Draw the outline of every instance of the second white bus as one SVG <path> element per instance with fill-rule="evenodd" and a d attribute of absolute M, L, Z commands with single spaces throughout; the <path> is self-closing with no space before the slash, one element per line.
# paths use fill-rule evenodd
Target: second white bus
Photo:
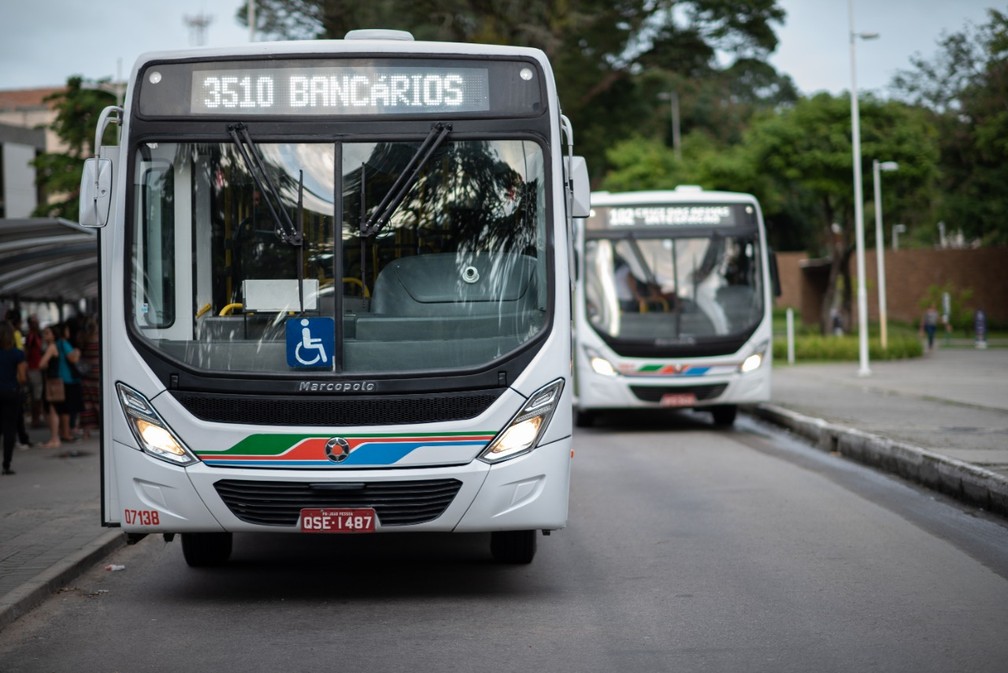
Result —
<path fill-rule="evenodd" d="M 770 399 L 772 340 L 772 256 L 768 252 L 765 229 L 759 204 L 752 195 L 682 186 L 674 190 L 621 193 L 596 192 L 591 195 L 591 213 L 576 230 L 579 267 L 575 304 L 575 423 L 588 426 L 600 411 L 639 408 L 692 408 L 711 412 L 715 425 L 730 426 L 735 420 L 738 405 Z"/>

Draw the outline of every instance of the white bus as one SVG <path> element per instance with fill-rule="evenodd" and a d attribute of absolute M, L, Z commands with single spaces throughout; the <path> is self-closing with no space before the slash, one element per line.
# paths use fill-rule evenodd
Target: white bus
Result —
<path fill-rule="evenodd" d="M 506 563 L 531 562 L 538 534 L 564 527 L 567 520 L 571 446 L 570 323 L 572 215 L 586 215 L 589 194 L 584 160 L 572 155 L 571 128 L 560 112 L 553 73 L 543 52 L 530 48 L 419 42 L 399 31 L 354 31 L 343 40 L 255 44 L 240 48 L 146 54 L 133 67 L 124 108 L 107 108 L 98 123 L 97 140 L 112 121 L 121 123 L 119 145 L 101 148 L 84 166 L 81 223 L 100 228 L 102 358 L 102 523 L 121 527 L 132 541 L 151 533 L 180 534 L 185 560 L 192 566 L 221 564 L 230 557 L 234 532 L 333 533 L 488 532 L 493 558 Z"/>
<path fill-rule="evenodd" d="M 693 186 L 682 186 L 672 191 L 591 194 L 591 215 L 577 224 L 579 271 L 575 302 L 575 423 L 589 426 L 600 411 L 639 408 L 693 408 L 711 412 L 715 425 L 730 426 L 735 420 L 738 404 L 769 400 L 772 346 L 771 291 L 776 273 L 773 256 L 768 251 L 763 220 L 757 199 L 747 194 L 709 191 Z"/>

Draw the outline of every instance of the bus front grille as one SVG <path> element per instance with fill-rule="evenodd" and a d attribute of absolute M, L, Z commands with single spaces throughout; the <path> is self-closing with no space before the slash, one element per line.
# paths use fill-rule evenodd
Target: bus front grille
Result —
<path fill-rule="evenodd" d="M 271 526 L 293 526 L 297 524 L 302 508 L 374 508 L 381 526 L 411 525 L 431 521 L 440 516 L 451 503 L 461 487 L 462 482 L 455 479 L 436 479 L 383 482 L 326 483 L 235 480 L 221 480 L 214 483 L 216 491 L 232 513 L 241 520 L 248 523 Z"/>
<path fill-rule="evenodd" d="M 259 397 L 248 395 L 171 391 L 172 395 L 191 413 L 202 420 L 212 422 L 288 426 L 306 425 L 313 426 L 351 426 L 413 424 L 471 419 L 481 414 L 495 402 L 500 393 L 460 393 L 334 398 L 290 397 Z"/>

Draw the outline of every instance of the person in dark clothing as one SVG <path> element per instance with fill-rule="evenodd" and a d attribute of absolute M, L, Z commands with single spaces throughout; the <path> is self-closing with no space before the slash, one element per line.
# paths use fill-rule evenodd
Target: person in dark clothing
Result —
<path fill-rule="evenodd" d="M 2 430 L 3 452 L 2 475 L 12 475 L 11 462 L 18 431 L 18 415 L 22 413 L 21 398 L 21 389 L 27 378 L 27 368 L 24 352 L 15 346 L 14 330 L 9 322 L 4 321 L 0 326 L 0 432 Z"/>

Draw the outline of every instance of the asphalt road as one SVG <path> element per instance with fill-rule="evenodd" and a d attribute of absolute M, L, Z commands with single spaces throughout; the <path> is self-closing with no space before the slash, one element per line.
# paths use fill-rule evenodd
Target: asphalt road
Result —
<path fill-rule="evenodd" d="M 1003 671 L 1008 657 L 1008 525 L 929 492 L 797 443 L 770 427 L 744 420 L 731 432 L 711 431 L 704 415 L 669 418 L 644 415 L 577 432 L 570 527 L 540 540 L 538 556 L 530 566 L 502 567 L 490 562 L 485 536 L 237 536 L 233 561 L 227 568 L 195 571 L 184 565 L 179 544 L 149 538 L 102 561 L 122 570 L 97 567 L 0 633 L 0 669 L 6 673 L 29 671 L 535 671 L 565 672 L 751 671 Z"/>

